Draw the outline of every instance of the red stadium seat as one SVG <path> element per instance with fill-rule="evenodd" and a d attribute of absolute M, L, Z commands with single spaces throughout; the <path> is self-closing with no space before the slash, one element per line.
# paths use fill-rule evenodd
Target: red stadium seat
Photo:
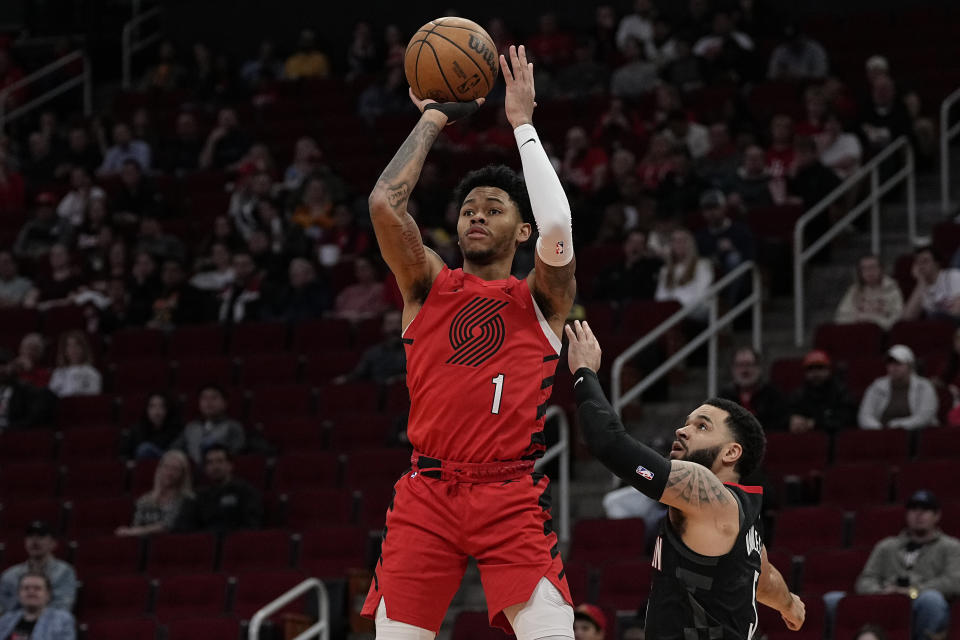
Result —
<path fill-rule="evenodd" d="M 141 640 L 153 640 L 157 633 L 157 622 L 151 619 L 141 618 L 128 618 L 113 620 L 108 619 L 91 621 L 82 625 L 81 637 L 93 640 L 129 640 L 135 638 Z"/>
<path fill-rule="evenodd" d="M 258 322 L 254 323 L 236 325 L 233 329 L 230 336 L 230 353 L 237 355 L 246 355 L 258 353 L 274 353 L 286 350 L 287 342 L 287 325 L 281 322 Z"/>
<path fill-rule="evenodd" d="M 794 553 L 804 553 L 812 549 L 835 548 L 842 546 L 844 530 L 844 511 L 837 507 L 824 506 L 822 507 L 801 507 L 782 510 L 777 516 L 774 529 L 774 535 L 770 547 L 777 550 L 787 550 Z"/>
<path fill-rule="evenodd" d="M 883 331 L 878 325 L 871 323 L 856 323 L 854 324 L 823 324 L 817 328 L 814 342 L 816 348 L 825 350 L 836 360 L 846 360 L 852 357 L 862 357 L 882 354 Z"/>
<path fill-rule="evenodd" d="M 362 354 L 358 349 L 333 347 L 329 350 L 307 356 L 304 372 L 304 381 L 313 384 L 325 384 L 340 375 L 346 374 L 351 371 L 361 358 Z"/>
<path fill-rule="evenodd" d="M 770 370 L 770 380 L 774 386 L 785 394 L 791 394 L 798 390 L 803 386 L 804 380 L 804 371 L 802 363 L 802 358 L 784 358 L 775 360 L 772 364 Z"/>
<path fill-rule="evenodd" d="M 361 351 L 380 342 L 383 338 L 383 332 L 382 327 L 383 323 L 382 319 L 377 317 L 358 320 L 353 326 L 354 338 L 354 347 Z"/>
<path fill-rule="evenodd" d="M 349 455 L 346 466 L 345 483 L 349 488 L 363 482 L 367 484 L 379 482 L 386 486 L 393 486 L 402 474 L 411 467 L 411 451 L 405 448 L 391 449 L 373 449 L 352 451 Z"/>
<path fill-rule="evenodd" d="M 333 452 L 315 452 L 313 453 L 301 453 L 283 456 L 278 461 L 274 485 L 276 489 L 285 490 L 302 487 L 334 487 L 340 485 L 340 469 L 341 465 L 338 454 Z"/>
<path fill-rule="evenodd" d="M 323 448 L 325 440 L 324 423 L 318 416 L 298 416 L 286 417 L 282 416 L 268 419 L 264 425 L 264 437 L 282 452 L 287 453 L 295 453 L 299 451 L 313 451 Z"/>
<path fill-rule="evenodd" d="M 35 332 L 39 330 L 40 322 L 39 312 L 34 309 L 18 308 L 4 308 L 0 310 L 0 327 L 2 327 L 4 332 L 8 332 L 13 335 L 21 336 L 27 333 Z"/>
<path fill-rule="evenodd" d="M 834 459 L 836 463 L 867 462 L 877 462 L 898 463 L 906 460 L 909 452 L 909 431 L 898 429 L 874 430 L 853 429 L 839 432 L 834 439 Z"/>
<path fill-rule="evenodd" d="M 351 412 L 344 412 L 324 415 L 332 424 L 330 431 L 331 440 L 329 445 L 335 450 L 348 452 L 360 448 L 376 448 L 386 446 L 394 434 L 395 416 L 384 413 L 358 410 Z"/>
<path fill-rule="evenodd" d="M 618 313 L 611 303 L 603 301 L 596 301 L 585 304 L 585 311 L 586 319 L 596 334 L 608 336 L 616 333 L 618 322 Z"/>
<path fill-rule="evenodd" d="M 71 305 L 69 306 L 60 306 L 52 307 L 46 310 L 43 315 L 44 334 L 54 336 L 72 330 L 85 330 L 86 326 L 86 318 L 83 308 L 78 306 Z"/>
<path fill-rule="evenodd" d="M 109 353 L 111 358 L 115 361 L 163 356 L 165 343 L 165 335 L 162 331 L 154 329 L 130 328 L 118 331 L 111 336 Z"/>
<path fill-rule="evenodd" d="M 157 357 L 130 359 L 112 363 L 109 368 L 110 374 L 111 388 L 114 393 L 125 394 L 167 389 L 170 385 L 171 377 L 171 372 L 169 360 L 161 355 Z"/>
<path fill-rule="evenodd" d="M 227 576 L 197 573 L 190 575 L 183 575 L 165 578 L 158 582 L 155 612 L 159 620 L 168 621 L 198 617 L 213 618 L 226 613 Z M 201 569 L 198 565 L 195 570 Z"/>
<path fill-rule="evenodd" d="M 896 536 L 903 529 L 905 522 L 905 510 L 903 504 L 892 504 L 890 505 L 882 505 L 866 506 L 856 511 L 853 527 L 852 546 L 856 548 L 871 548 L 882 539 L 891 536 Z"/>
<path fill-rule="evenodd" d="M 280 417 L 314 415 L 316 411 L 313 391 L 308 385 L 274 385 L 270 386 L 263 386 L 253 391 L 249 413 L 251 421 L 264 421 Z"/>
<path fill-rule="evenodd" d="M 393 484 L 384 482 L 380 480 L 359 483 L 353 487 L 361 493 L 361 502 L 358 523 L 373 528 L 383 527 L 385 520 L 385 515 L 394 498 L 394 491 Z"/>
<path fill-rule="evenodd" d="M 829 448 L 829 438 L 825 433 L 817 431 L 812 431 L 802 434 L 780 433 L 775 432 L 767 434 L 767 446 L 763 464 L 765 468 L 779 472 L 804 473 L 816 469 L 821 469 L 826 465 Z"/>
<path fill-rule="evenodd" d="M 32 463 L 12 463 L 4 466 L 0 471 L 0 501 L 7 501 L 11 498 L 15 498 L 19 501 L 28 498 L 42 498 L 53 497 L 58 490 L 60 472 L 53 462 L 34 462 Z"/>
<path fill-rule="evenodd" d="M 233 461 L 235 475 L 245 480 L 259 490 L 263 491 L 268 488 L 269 478 L 271 466 L 267 459 L 261 455 L 249 454 L 236 456 Z"/>
<path fill-rule="evenodd" d="M 146 614 L 149 600 L 150 586 L 146 576 L 103 576 L 84 581 L 84 586 L 80 594 L 79 612 L 81 619 L 88 621 L 106 619 L 114 620 L 139 617 Z"/>
<path fill-rule="evenodd" d="M 488 621 L 488 614 L 484 611 L 462 611 L 456 616 L 450 640 L 515 640 L 515 635 L 507 634 L 499 628 L 491 627 Z"/>
<path fill-rule="evenodd" d="M 152 489 L 156 470 L 159 460 L 155 459 L 140 459 L 135 462 L 130 481 L 130 492 L 134 497 L 138 497 L 144 493 Z"/>
<path fill-rule="evenodd" d="M 944 500 L 955 493 L 957 470 L 956 460 L 930 460 L 926 461 L 907 462 L 901 465 L 897 480 L 897 500 L 903 504 L 916 490 L 925 489 L 932 491 Z"/>
<path fill-rule="evenodd" d="M 343 576 L 348 569 L 361 569 L 368 568 L 366 555 L 368 542 L 367 530 L 361 527 L 332 525 L 303 530 L 300 549 L 299 567 L 310 575 L 320 577 L 330 577 Z"/>
<path fill-rule="evenodd" d="M 589 602 L 594 602 L 596 599 L 591 592 L 592 587 L 591 582 L 594 571 L 591 564 L 574 561 L 564 560 L 564 574 L 568 584 L 574 603 Z"/>
<path fill-rule="evenodd" d="M 276 598 L 306 579 L 306 575 L 296 569 L 245 572 L 236 576 L 237 580 L 234 596 L 233 613 L 241 619 L 248 619 L 265 604 Z M 308 595 L 292 603 L 278 611 L 277 615 L 287 612 L 303 613 L 306 609 L 304 600 Z"/>
<path fill-rule="evenodd" d="M 942 459 L 960 459 L 960 428 L 943 427 L 945 428 L 927 428 L 920 431 L 917 458 L 921 460 Z"/>
<path fill-rule="evenodd" d="M 301 489 L 287 494 L 284 508 L 285 512 L 285 525 L 289 528 L 298 528 L 332 524 L 350 524 L 354 522 L 354 515 L 357 499 L 352 489 Z"/>
<path fill-rule="evenodd" d="M 886 367 L 883 357 L 877 356 L 868 356 L 866 357 L 851 357 L 846 361 L 845 381 L 850 392 L 855 398 L 859 398 L 872 383 L 878 378 L 887 374 Z"/>
<path fill-rule="evenodd" d="M 860 627 L 868 623 L 877 625 L 884 629 L 888 640 L 908 640 L 910 636 L 911 601 L 908 597 L 900 595 L 847 595 L 838 603 L 834 623 L 834 638 L 853 638 Z"/>
<path fill-rule="evenodd" d="M 835 549 L 831 550 L 816 550 L 808 552 L 804 559 L 800 593 L 805 596 L 812 597 L 817 597 L 829 591 L 839 590 L 852 593 L 854 589 L 854 584 L 865 564 L 870 553 L 870 549 Z"/>
<path fill-rule="evenodd" d="M 825 505 L 835 505 L 849 509 L 864 505 L 881 504 L 889 501 L 891 485 L 890 468 L 886 463 L 864 463 L 842 463 L 822 472 L 822 478 L 820 502 Z"/>
<path fill-rule="evenodd" d="M 187 357 L 196 358 L 200 356 L 214 356 L 224 354 L 225 333 L 221 325 L 214 324 L 210 325 L 179 327 L 171 333 L 168 339 L 167 352 L 173 358 Z"/>
<path fill-rule="evenodd" d="M 405 381 L 391 383 L 385 390 L 384 407 L 384 411 L 392 415 L 397 414 L 407 415 L 410 407 L 410 401 L 409 390 Z"/>
<path fill-rule="evenodd" d="M 916 321 L 898 321 L 890 330 L 887 343 L 891 345 L 898 344 L 904 344 L 910 347 L 919 358 L 930 353 L 942 352 L 946 350 L 952 345 L 953 335 L 956 329 L 954 323 L 934 320 L 918 320 Z"/>
<path fill-rule="evenodd" d="M 192 533 L 190 534 L 169 534 L 151 539 L 146 568 L 147 573 L 152 576 L 175 576 L 200 571 L 212 571 L 214 567 L 216 539 L 211 533 Z"/>
<path fill-rule="evenodd" d="M 116 460 L 120 453 L 120 431 L 117 426 L 107 425 L 108 426 L 90 427 L 80 430 L 68 430 L 63 432 L 60 447 L 59 458 L 61 462 L 100 460 Z"/>
<path fill-rule="evenodd" d="M 223 543 L 220 571 L 232 575 L 241 572 L 257 570 L 287 568 L 291 563 L 291 540 L 289 532 L 278 530 L 263 530 L 259 531 L 241 531 L 230 534 Z"/>
<path fill-rule="evenodd" d="M 240 622 L 231 618 L 211 618 L 205 617 L 192 619 L 175 620 L 166 625 L 167 629 L 166 640 L 195 640 L 199 638 L 206 640 L 237 640 L 240 636 Z"/>
<path fill-rule="evenodd" d="M 68 429 L 77 427 L 100 426 L 113 423 L 115 416 L 115 404 L 113 396 L 103 395 L 95 396 L 77 396 L 61 398 L 58 403 L 58 424 L 63 428 Z"/>
<path fill-rule="evenodd" d="M 583 519 L 575 522 L 569 556 L 573 560 L 582 561 L 597 564 L 607 560 L 643 557 L 645 541 L 645 525 L 643 519 L 633 518 L 620 520 L 598 519 Z"/>
<path fill-rule="evenodd" d="M 674 301 L 631 300 L 622 308 L 620 316 L 619 331 L 621 335 L 637 339 L 650 332 L 681 309 L 681 305 Z"/>
<path fill-rule="evenodd" d="M 3 499 L 2 510 L 0 510 L 0 530 L 20 537 L 31 522 L 37 520 L 44 520 L 56 533 L 61 530 L 62 506 L 60 501 L 53 498 L 24 499 L 18 494 L 14 494 Z"/>
<path fill-rule="evenodd" d="M 128 473 L 126 463 L 118 459 L 72 460 L 65 470 L 63 495 L 69 498 L 99 496 L 104 497 L 122 495 L 125 489 L 126 479 Z"/>
<path fill-rule="evenodd" d="M 181 392 L 189 394 L 196 394 L 203 385 L 214 384 L 225 387 L 233 386 L 235 377 L 234 372 L 235 366 L 233 361 L 230 357 L 209 355 L 198 357 L 188 356 L 177 360 L 175 370 L 176 388 Z M 188 398 L 188 405 L 192 406 L 196 403 L 192 398 Z"/>
<path fill-rule="evenodd" d="M 75 539 L 83 539 L 91 537 L 111 535 L 118 526 L 131 524 L 134 511 L 134 503 L 132 498 L 128 496 L 117 496 L 113 497 L 97 497 L 70 501 L 71 507 L 67 530 L 70 536 Z"/>
<path fill-rule="evenodd" d="M 320 388 L 320 396 L 319 405 L 322 413 L 335 413 L 354 410 L 358 408 L 371 409 L 380 409 L 380 387 L 373 382 L 359 381 L 338 385 L 329 384 Z"/>
<path fill-rule="evenodd" d="M 300 364 L 300 357 L 296 354 L 279 352 L 277 353 L 258 353 L 244 356 L 240 368 L 239 384 L 246 388 L 257 387 L 265 385 L 293 384 L 297 381 Z"/>
<path fill-rule="evenodd" d="M 39 462 L 53 460 L 57 447 L 57 439 L 54 431 L 46 429 L 24 431 L 12 430 L 6 430 L 0 434 L 0 464 L 11 462 L 35 461 Z"/>
<path fill-rule="evenodd" d="M 649 594 L 650 589 L 652 566 L 649 558 L 632 559 L 628 557 L 609 561 L 604 564 L 600 572 L 597 602 L 602 606 L 617 610 L 636 610 L 641 608 Z"/>
<path fill-rule="evenodd" d="M 140 565 L 142 541 L 135 537 L 117 537 L 111 533 L 100 537 L 88 538 L 75 543 L 72 563 L 84 580 L 88 580 L 93 576 L 124 574 L 132 574 L 139 571 Z"/>
<path fill-rule="evenodd" d="M 296 353 L 317 354 L 324 354 L 329 350 L 347 347 L 353 343 L 351 325 L 349 321 L 337 318 L 325 318 L 298 323 L 294 329 L 293 344 L 293 349 Z"/>
<path fill-rule="evenodd" d="M 750 228 L 757 237 L 785 243 L 792 249 L 794 227 L 797 221 L 805 211 L 801 205 L 774 205 L 772 206 L 762 206 L 750 208 L 747 213 L 747 222 Z"/>

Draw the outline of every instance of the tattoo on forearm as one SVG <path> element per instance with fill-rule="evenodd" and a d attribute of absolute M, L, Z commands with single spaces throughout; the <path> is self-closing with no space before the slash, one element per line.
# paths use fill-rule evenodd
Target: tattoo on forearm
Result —
<path fill-rule="evenodd" d="M 382 173 L 378 182 L 385 185 L 397 182 L 413 182 L 418 175 L 428 151 L 439 134 L 440 129 L 435 123 L 425 120 L 421 120 L 406 139 Z"/>
<path fill-rule="evenodd" d="M 400 183 L 402 184 L 390 186 L 387 195 L 390 206 L 395 210 L 407 201 L 410 191 L 409 186 L 405 183 Z"/>
<path fill-rule="evenodd" d="M 674 492 L 681 499 L 693 507 L 702 507 L 726 504 L 731 499 L 727 490 L 719 480 L 707 469 L 695 464 L 674 465 L 668 478 L 665 490 Z"/>

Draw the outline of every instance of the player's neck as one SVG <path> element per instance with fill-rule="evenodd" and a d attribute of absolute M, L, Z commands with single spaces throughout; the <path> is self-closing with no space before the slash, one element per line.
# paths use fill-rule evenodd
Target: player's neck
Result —
<path fill-rule="evenodd" d="M 489 264 L 478 264 L 465 261 L 463 267 L 463 272 L 475 276 L 484 280 L 501 280 L 509 278 L 511 274 L 510 268 L 512 264 L 512 259 L 510 262 L 502 261 L 493 262 Z"/>

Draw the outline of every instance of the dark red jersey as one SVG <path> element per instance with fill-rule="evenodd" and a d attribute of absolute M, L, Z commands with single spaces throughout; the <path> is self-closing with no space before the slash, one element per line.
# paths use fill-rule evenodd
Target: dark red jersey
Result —
<path fill-rule="evenodd" d="M 542 315 L 525 280 L 514 278 L 491 281 L 445 267 L 435 280 L 421 309 L 404 333 L 411 405 L 407 434 L 414 448 L 422 454 L 446 460 L 470 462 L 506 461 L 539 457 L 545 449 L 543 429 L 544 417 L 562 344 Z"/>

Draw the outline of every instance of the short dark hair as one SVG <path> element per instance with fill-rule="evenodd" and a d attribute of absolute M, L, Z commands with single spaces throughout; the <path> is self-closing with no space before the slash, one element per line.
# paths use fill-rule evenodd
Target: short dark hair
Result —
<path fill-rule="evenodd" d="M 517 207 L 524 223 L 532 223 L 533 219 L 529 196 L 522 176 L 511 168 L 501 164 L 499 165 L 488 165 L 482 168 L 467 173 L 456 187 L 454 193 L 454 198 L 458 208 L 467 196 L 474 188 L 482 186 L 494 187 L 504 190 Z"/>
<path fill-rule="evenodd" d="M 202 458 L 205 463 L 208 455 L 213 452 L 222 452 L 228 461 L 233 461 L 233 457 L 230 451 L 223 443 L 216 442 L 204 448 Z"/>
<path fill-rule="evenodd" d="M 223 387 L 216 383 L 206 383 L 201 386 L 198 390 L 198 396 L 202 394 L 204 391 L 211 390 L 216 391 L 226 402 L 227 396 L 226 392 Z"/>
<path fill-rule="evenodd" d="M 707 400 L 703 403 L 728 412 L 726 425 L 732 433 L 735 441 L 741 445 L 743 453 L 734 468 L 741 478 L 748 476 L 758 467 L 765 454 L 766 440 L 763 428 L 755 416 L 739 404 L 730 400 L 715 397 Z"/>
<path fill-rule="evenodd" d="M 914 249 L 914 255 L 915 257 L 923 253 L 929 253 L 935 262 L 939 265 L 943 266 L 943 261 L 939 253 L 935 250 L 933 246 L 929 244 L 926 244 L 918 246 Z"/>
<path fill-rule="evenodd" d="M 18 588 L 22 584 L 23 580 L 29 577 L 39 578 L 42 579 L 48 592 L 52 595 L 52 590 L 53 592 L 51 581 L 45 572 L 37 570 L 27 570 L 20 578 L 18 582 Z"/>

